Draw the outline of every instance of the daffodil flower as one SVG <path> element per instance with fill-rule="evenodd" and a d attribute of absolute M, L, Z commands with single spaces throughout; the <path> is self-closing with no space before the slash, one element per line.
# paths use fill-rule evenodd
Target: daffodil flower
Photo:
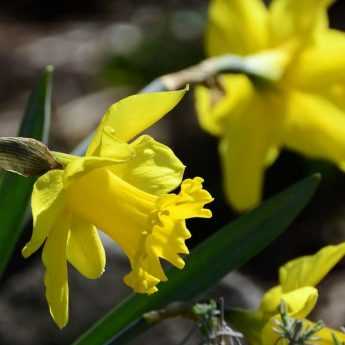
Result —
<path fill-rule="evenodd" d="M 345 155 L 345 52 L 345 34 L 329 28 L 327 18 L 327 7 L 333 2 L 329 0 L 273 0 L 269 8 L 260 0 L 211 0 L 209 11 L 209 20 L 206 38 L 207 51 L 209 56 L 232 54 L 240 56 L 250 70 L 254 70 L 266 78 L 252 78 L 244 74 L 224 74 L 219 77 L 218 82 L 219 88 L 200 86 L 196 88 L 196 104 L 199 121 L 202 127 L 211 134 L 220 137 L 219 149 L 222 161 L 226 194 L 230 204 L 238 210 L 242 211 L 256 206 L 261 201 L 264 172 L 267 166 L 273 163 L 282 147 L 293 150 L 309 157 L 329 160 L 344 169 Z"/>
<path fill-rule="evenodd" d="M 251 345 L 272 345 L 276 344 L 280 335 L 275 331 L 276 325 L 276 320 L 279 319 L 279 307 L 282 301 L 284 301 L 289 315 L 297 319 L 303 320 L 304 327 L 312 327 L 314 323 L 306 319 L 316 305 L 318 297 L 318 291 L 316 287 L 336 264 L 345 256 L 345 243 L 342 244 L 325 247 L 314 255 L 301 257 L 293 260 L 282 266 L 279 271 L 279 285 L 274 287 L 264 294 L 258 309 L 253 311 L 239 311 L 233 316 L 233 320 L 239 330 L 245 334 Z M 332 333 L 336 336 L 339 341 L 345 341 L 345 334 L 328 328 L 324 327 L 315 335 L 319 338 L 316 344 L 323 345 L 333 345 Z"/>
<path fill-rule="evenodd" d="M 52 317 L 59 327 L 64 327 L 68 320 L 68 281 L 67 262 L 71 263 L 81 274 L 90 279 L 98 278 L 104 271 L 106 259 L 104 249 L 97 229 L 101 230 L 120 246 L 129 259 L 131 270 L 124 278 L 125 283 L 136 292 L 150 294 L 156 292 L 158 283 L 167 279 L 160 262 L 161 257 L 182 270 L 185 263 L 180 254 L 189 254 L 185 242 L 191 235 L 186 227 L 185 220 L 194 217 L 210 218 L 212 213 L 203 206 L 213 200 L 210 194 L 202 188 L 203 180 L 199 177 L 182 181 L 185 167 L 169 148 L 147 135 L 140 136 L 129 143 L 134 137 L 157 121 L 175 106 L 186 92 L 182 91 L 142 94 L 126 98 L 110 107 L 103 118 L 84 157 L 79 157 L 57 153 L 53 155 L 64 168 L 51 170 L 37 180 L 32 195 L 32 208 L 34 227 L 31 239 L 22 250 L 24 257 L 28 257 L 43 245 L 42 261 L 45 267 L 44 279 L 47 299 Z M 176 194 L 170 192 L 179 186 L 181 191 Z"/>

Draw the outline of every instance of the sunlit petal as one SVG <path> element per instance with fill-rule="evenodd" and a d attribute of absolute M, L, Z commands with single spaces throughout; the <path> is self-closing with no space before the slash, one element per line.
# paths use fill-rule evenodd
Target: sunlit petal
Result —
<path fill-rule="evenodd" d="M 261 0 L 212 0 L 209 9 L 209 19 L 206 38 L 207 50 L 209 56 L 227 54 L 238 54 L 243 55 L 257 51 L 266 48 L 268 36 L 267 23 L 267 11 L 264 4 Z"/>
<path fill-rule="evenodd" d="M 293 86 L 308 91 L 328 91 L 329 86 L 341 83 L 344 85 L 345 81 L 345 63 L 344 59 L 345 51 L 345 33 L 334 30 L 329 30 L 318 36 L 317 43 L 305 50 L 299 57 L 291 68 L 287 77 L 287 82 Z"/>
<path fill-rule="evenodd" d="M 69 207 L 76 214 L 94 224 L 110 236 L 124 251 L 129 258 L 132 270 L 125 278 L 125 282 L 137 292 L 144 293 L 152 293 L 157 290 L 156 285 L 161 281 L 167 280 L 159 259 L 164 258 L 180 269 L 184 266 L 184 261 L 179 254 L 187 254 L 188 250 L 184 242 L 191 235 L 185 226 L 185 219 L 196 217 L 210 218 L 211 214 L 209 210 L 203 208 L 205 204 L 211 202 L 212 198 L 202 187 L 202 180 L 198 178 L 183 181 L 180 194 L 169 194 L 159 197 L 148 193 L 137 188 L 121 179 L 111 170 L 104 168 L 94 170 L 87 174 L 71 187 L 68 196 Z M 104 187 L 101 191 L 98 186 L 101 181 Z M 82 201 L 88 199 L 87 203 Z"/>
<path fill-rule="evenodd" d="M 291 92 L 287 97 L 287 120 L 284 132 L 283 140 L 286 146 L 291 149 L 302 153 L 310 157 L 329 160 L 336 164 L 341 165 L 345 160 L 345 113 L 335 106 L 329 101 L 320 97 L 320 96 L 298 92 Z"/>
<path fill-rule="evenodd" d="M 75 159 L 65 168 L 63 177 L 64 179 L 64 184 L 65 190 L 69 186 L 75 181 L 76 181 L 81 177 L 90 171 L 104 167 L 108 167 L 111 168 L 116 165 L 122 163 L 112 159 L 108 158 L 97 157 L 91 156 L 85 157 L 79 157 Z"/>
<path fill-rule="evenodd" d="M 151 286 L 152 279 L 143 280 L 143 277 L 149 278 L 152 276 L 164 281 L 166 280 L 158 266 L 160 257 L 166 260 L 179 269 L 184 268 L 185 263 L 180 254 L 189 254 L 189 251 L 184 241 L 192 236 L 186 227 L 185 220 L 193 217 L 210 218 L 212 214 L 209 209 L 204 209 L 204 205 L 213 200 L 209 193 L 202 188 L 202 178 L 186 179 L 182 184 L 180 193 L 176 195 L 171 194 L 161 198 L 157 202 L 157 207 L 155 215 L 152 219 L 152 229 L 145 239 L 145 248 L 137 252 L 137 256 L 132 262 L 132 272 L 125 277 L 125 282 L 137 292 L 144 292 L 151 293 L 157 291 L 156 285 Z"/>
<path fill-rule="evenodd" d="M 316 288 L 309 286 L 298 288 L 287 293 L 283 293 L 281 286 L 276 286 L 265 293 L 262 299 L 260 306 L 260 310 L 266 320 L 279 313 L 279 307 L 283 300 L 287 307 L 287 311 L 291 316 L 299 318 L 303 318 L 307 316 L 314 308 L 316 304 L 318 297 L 318 292 Z"/>
<path fill-rule="evenodd" d="M 125 98 L 110 107 L 105 114 L 87 151 L 87 155 L 96 155 L 102 147 L 104 140 L 103 135 L 114 135 L 121 141 L 127 142 L 132 139 L 146 129 L 151 126 L 177 105 L 186 92 L 186 89 L 183 90 L 153 93 L 145 93 L 139 94 Z"/>
<path fill-rule="evenodd" d="M 260 202 L 262 194 L 263 178 L 265 169 L 273 150 L 279 147 L 280 134 L 279 130 L 282 119 L 280 115 L 275 112 L 274 108 L 270 109 L 264 108 L 260 102 L 253 102 L 248 109 L 244 109 L 242 113 L 234 114 L 227 125 L 226 134 L 221 140 L 220 145 L 220 153 L 222 161 L 225 187 L 225 190 L 229 201 L 236 209 L 241 211 L 255 207 Z"/>
<path fill-rule="evenodd" d="M 63 217 L 59 217 L 54 225 L 54 227 L 50 232 L 44 247 L 42 255 L 42 260 L 45 267 L 45 274 L 44 279 L 46 290 L 46 297 L 48 302 L 51 315 L 54 320 L 59 327 L 62 328 L 68 323 L 68 303 L 69 297 L 68 286 L 67 265 L 66 250 L 69 232 L 69 217 L 66 213 Z"/>
<path fill-rule="evenodd" d="M 129 160 L 134 154 L 131 149 L 128 143 L 121 140 L 116 136 L 115 131 L 111 126 L 105 126 L 101 128 L 103 129 L 99 129 L 97 133 L 101 131 L 101 135 L 99 135 L 99 144 L 96 149 L 92 152 L 91 150 L 94 145 L 91 143 L 87 152 L 86 156 L 91 156 L 90 151 L 92 154 L 92 156 L 96 156 L 104 158 L 108 158 L 122 162 Z"/>
<path fill-rule="evenodd" d="M 326 327 L 324 327 L 315 335 L 320 339 L 316 342 L 321 345 L 335 345 L 334 338 L 335 337 L 339 342 L 339 344 L 344 344 L 345 342 L 345 333 L 337 330 Z M 311 327 L 316 324 L 313 323 L 308 320 L 304 321 L 304 322 L 307 326 Z"/>
<path fill-rule="evenodd" d="M 259 310 L 263 312 L 264 315 L 268 315 L 270 317 L 278 312 L 277 311 L 277 310 L 281 302 L 282 296 L 282 289 L 280 285 L 278 285 L 268 290 L 264 295 L 261 301 L 260 305 Z"/>
<path fill-rule="evenodd" d="M 23 257 L 28 257 L 42 245 L 58 218 L 63 211 L 64 206 L 63 199 L 63 170 L 52 170 L 39 178 L 36 182 L 33 189 L 31 202 L 33 218 L 33 231 L 31 239 L 25 246 L 22 251 Z"/>
<path fill-rule="evenodd" d="M 113 168 L 117 175 L 127 182 L 146 192 L 159 195 L 168 193 L 175 189 L 181 184 L 185 167 L 179 159 L 178 159 L 170 148 L 156 141 L 150 136 L 145 135 L 140 137 L 130 144 L 130 147 L 134 154 L 134 157 L 127 162 L 123 164 L 118 165 Z"/>
<path fill-rule="evenodd" d="M 93 225 L 78 217 L 74 216 L 71 221 L 71 228 L 69 240 L 67 248 L 67 258 L 80 273 L 90 279 L 95 279 L 100 277 L 104 271 L 106 260 L 104 248 L 102 243 L 99 237 L 97 229 Z"/>
<path fill-rule="evenodd" d="M 271 32 L 271 40 L 274 45 L 281 44 L 290 39 L 299 38 L 297 40 L 308 41 L 314 33 L 318 33 L 326 29 L 328 24 L 327 17 L 327 9 L 333 0 L 274 0 L 271 5 L 269 11 L 270 13 L 269 20 Z"/>
<path fill-rule="evenodd" d="M 309 315 L 314 308 L 317 302 L 318 298 L 318 291 L 315 287 L 307 286 L 306 287 L 302 287 L 291 291 L 282 295 L 282 299 L 286 304 L 287 308 L 287 312 L 293 317 L 298 318 L 304 318 Z"/>
<path fill-rule="evenodd" d="M 342 244 L 325 247 L 314 255 L 307 256 L 298 258 L 289 262 L 280 268 L 279 275 L 280 283 L 284 292 L 288 292 L 301 287 L 308 286 L 316 286 L 327 274 L 345 255 L 345 243 L 340 243 Z"/>
<path fill-rule="evenodd" d="M 233 75 L 230 74 L 219 77 L 219 88 L 209 88 L 205 86 L 198 86 L 195 91 L 196 109 L 200 125 L 207 131 L 212 134 L 218 136 L 224 135 L 226 128 L 225 126 L 227 121 L 231 120 L 232 114 L 239 113 L 250 104 L 255 96 L 255 89 L 253 84 L 247 76 L 243 75 Z"/>

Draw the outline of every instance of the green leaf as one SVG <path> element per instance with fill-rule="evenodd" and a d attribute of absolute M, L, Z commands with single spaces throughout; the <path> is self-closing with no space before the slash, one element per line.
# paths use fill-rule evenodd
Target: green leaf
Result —
<path fill-rule="evenodd" d="M 142 318 L 143 314 L 151 310 L 160 308 L 169 303 L 179 300 L 189 301 L 210 288 L 229 272 L 238 268 L 261 251 L 287 228 L 309 201 L 318 186 L 320 178 L 318 174 L 305 179 L 267 201 L 260 207 L 242 216 L 234 222 L 225 226 L 193 250 L 187 261 L 185 269 L 181 271 L 173 268 L 168 271 L 168 281 L 159 285 L 159 292 L 149 296 L 141 295 L 131 295 L 96 324 L 76 341 L 73 345 L 103 345 L 112 340 L 114 345 L 125 344 L 142 332 L 152 326 Z"/>
<path fill-rule="evenodd" d="M 22 231 L 24 220 L 29 202 L 35 178 L 27 178 L 11 173 L 4 173 L 0 179 L 0 254 L 0 275 L 3 273 L 12 254 L 15 248 L 16 243 Z M 29 98 L 19 132 L 17 136 L 33 138 L 46 143 L 48 139 L 50 120 L 51 104 L 52 76 L 53 68 L 49 65 L 43 73 Z"/>

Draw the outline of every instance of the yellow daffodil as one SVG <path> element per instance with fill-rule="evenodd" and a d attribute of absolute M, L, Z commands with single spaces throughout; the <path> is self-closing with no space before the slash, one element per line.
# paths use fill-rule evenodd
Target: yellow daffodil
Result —
<path fill-rule="evenodd" d="M 276 321 L 279 320 L 279 306 L 283 300 L 287 307 L 287 311 L 290 316 L 303 321 L 303 326 L 311 328 L 314 324 L 310 321 L 305 319 L 315 307 L 318 297 L 318 291 L 315 287 L 328 273 L 345 255 L 345 243 L 337 245 L 325 247 L 314 255 L 301 257 L 293 260 L 281 267 L 279 271 L 279 285 L 274 287 L 264 294 L 258 310 L 252 311 L 237 311 L 231 318 L 234 323 L 240 331 L 244 333 L 252 345 L 275 345 L 280 335 L 275 331 L 276 325 Z M 339 341 L 345 341 L 345 334 L 328 328 L 324 327 L 315 335 L 319 338 L 316 344 L 323 345 L 329 345 L 333 344 L 332 334 L 336 335 Z"/>
<path fill-rule="evenodd" d="M 241 57 L 245 66 L 263 76 L 267 80 L 251 77 L 244 74 L 223 74 L 218 79 L 219 88 L 200 86 L 196 88 L 196 105 L 200 124 L 206 131 L 220 138 L 220 152 L 224 174 L 224 181 L 227 197 L 231 205 L 241 211 L 255 206 L 261 201 L 264 169 L 273 162 L 282 148 L 288 148 L 310 157 L 328 160 L 343 168 L 345 159 L 345 50 L 345 34 L 329 28 L 327 18 L 327 7 L 333 2 L 329 0 L 273 0 L 269 8 L 260 0 L 211 0 L 209 11 L 209 21 L 206 38 L 207 53 L 211 56 L 233 54 Z"/>
<path fill-rule="evenodd" d="M 151 294 L 157 291 L 157 284 L 167 279 L 160 262 L 161 257 L 180 269 L 186 264 L 180 255 L 189 253 L 184 241 L 191 236 L 186 227 L 185 220 L 193 217 L 211 218 L 211 212 L 203 207 L 212 200 L 210 194 L 202 188 L 202 179 L 198 177 L 182 181 L 185 167 L 169 148 L 146 135 L 140 136 L 130 143 L 128 142 L 163 116 L 179 102 L 186 91 L 169 92 L 142 94 L 126 98 L 110 107 L 106 113 L 84 157 L 78 157 L 57 153 L 53 154 L 63 168 L 49 171 L 37 180 L 32 195 L 32 208 L 34 227 L 32 238 L 22 250 L 24 257 L 28 257 L 44 244 L 42 258 L 45 268 L 45 278 L 46 296 L 52 317 L 59 327 L 64 327 L 68 320 L 68 283 L 67 262 L 69 262 L 84 276 L 91 279 L 97 278 L 103 273 L 106 259 L 103 246 L 97 230 L 102 230 L 120 246 L 129 259 L 132 271 L 123 279 L 135 292 Z M 170 192 L 181 185 L 181 191 L 176 194 Z"/>

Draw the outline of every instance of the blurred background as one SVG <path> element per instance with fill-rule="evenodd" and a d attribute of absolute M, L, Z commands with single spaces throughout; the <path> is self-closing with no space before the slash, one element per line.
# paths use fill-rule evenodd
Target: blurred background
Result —
<path fill-rule="evenodd" d="M 172 72 L 196 63 L 204 58 L 203 34 L 207 17 L 207 0 L 167 0 L 163 1 L 133 0 L 86 0 L 62 1 L 12 0 L 0 4 L 0 136 L 15 136 L 28 95 L 43 67 L 50 64 L 55 67 L 53 96 L 54 100 L 50 146 L 54 150 L 69 152 L 94 128 L 109 105 L 121 98 L 138 91 L 153 79 L 168 72 Z M 333 166 L 324 162 L 308 160 L 285 151 L 267 173 L 265 192 L 266 198 L 301 178 L 316 171 L 323 173 L 323 181 L 317 196 L 289 230 L 261 254 L 244 267 L 239 274 L 231 274 L 219 287 L 218 294 L 224 295 L 226 304 L 255 306 L 262 291 L 275 284 L 279 265 L 296 256 L 313 253 L 324 245 L 345 240 L 345 176 Z M 67 344 L 129 292 L 120 280 L 128 268 L 125 258 L 112 245 L 108 249 L 108 266 L 103 278 L 94 282 L 83 279 L 70 267 L 71 321 L 65 330 L 59 331 L 50 319 L 44 296 L 40 255 L 24 262 L 18 250 L 0 287 L 0 344 Z M 237 216 L 226 204 L 223 197 L 216 139 L 202 132 L 197 123 L 193 103 L 193 93 L 189 92 L 183 101 L 170 115 L 149 131 L 155 138 L 169 145 L 187 166 L 186 177 L 201 176 L 205 178 L 207 189 L 217 198 L 212 207 L 215 217 L 210 221 L 191 221 L 189 227 L 194 235 L 189 246 L 194 246 L 200 241 Z M 322 318 L 328 325 L 339 326 L 345 324 L 345 306 L 337 301 L 345 299 L 345 263 L 340 263 L 321 288 L 321 302 L 314 318 Z M 145 337 L 156 344 L 178 344 L 190 326 L 184 322 L 168 322 Z M 331 26 L 345 31 L 345 2 L 338 0 L 330 11 Z M 23 244 L 29 237 L 32 228 L 28 228 L 21 239 Z"/>

